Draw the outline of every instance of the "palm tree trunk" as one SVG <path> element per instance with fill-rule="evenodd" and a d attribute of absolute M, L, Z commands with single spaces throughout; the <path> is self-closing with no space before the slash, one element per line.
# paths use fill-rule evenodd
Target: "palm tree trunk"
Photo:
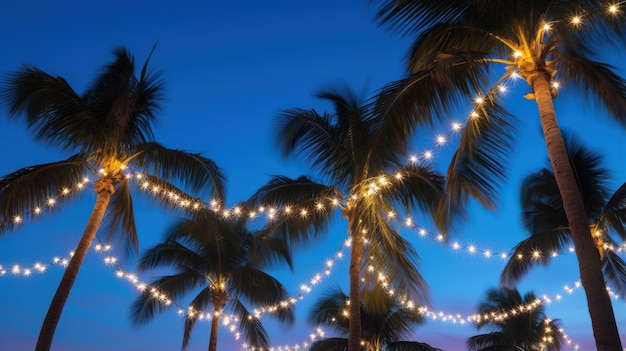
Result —
<path fill-rule="evenodd" d="M 349 307 L 349 323 L 348 346 L 348 351 L 359 351 L 361 348 L 360 344 L 361 334 L 360 298 L 361 280 L 361 264 L 364 245 L 364 239 L 361 233 L 349 223 L 349 229 L 352 235 L 352 246 L 349 271 L 350 288 L 349 297 L 350 304 Z"/>
<path fill-rule="evenodd" d="M 218 330 L 220 321 L 219 314 L 217 313 L 221 313 L 221 309 L 220 311 L 215 310 L 216 313 L 214 315 L 212 319 L 211 327 L 209 344 L 208 351 L 217 351 L 217 346 Z"/>
<path fill-rule="evenodd" d="M 610 298 L 603 277 L 599 253 L 590 232 L 589 222 L 580 192 L 570 164 L 563 138 L 557 121 L 548 80 L 544 74 L 536 74 L 530 81 L 535 95 L 548 152 L 569 224 L 571 234 L 574 244 L 578 261 L 581 281 L 585 291 L 596 345 L 598 351 L 613 351 L 622 350 L 622 348 Z"/>
<path fill-rule="evenodd" d="M 51 346 L 55 331 L 77 275 L 84 259 L 92 243 L 115 189 L 111 179 L 101 179 L 96 182 L 95 189 L 97 196 L 96 202 L 85 229 L 77 247 L 66 269 L 54 296 L 42 325 L 36 346 L 34 351 L 48 351 Z"/>

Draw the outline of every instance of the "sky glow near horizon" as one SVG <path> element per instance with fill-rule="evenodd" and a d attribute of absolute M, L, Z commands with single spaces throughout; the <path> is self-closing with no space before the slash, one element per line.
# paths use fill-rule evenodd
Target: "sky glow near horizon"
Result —
<path fill-rule="evenodd" d="M 203 153 L 224 169 L 228 178 L 226 203 L 230 206 L 248 197 L 272 175 L 296 176 L 311 173 L 305 162 L 281 159 L 272 139 L 273 118 L 280 109 L 295 107 L 331 110 L 313 96 L 318 90 L 344 82 L 367 98 L 391 80 L 402 78 L 404 55 L 411 41 L 388 33 L 373 22 L 374 9 L 362 0 L 313 2 L 275 1 L 261 5 L 257 2 L 149 2 L 143 1 L 94 4 L 66 1 L 58 2 L 9 0 L 0 14 L 0 75 L 18 69 L 22 63 L 34 64 L 48 73 L 64 77 L 80 94 L 102 66 L 111 61 L 113 47 L 125 46 L 141 64 L 156 42 L 150 67 L 162 71 L 167 90 L 159 123 L 155 129 L 156 139 L 168 147 Z M 183 324 L 174 307 L 143 327 L 130 326 L 129 309 L 137 290 L 121 278 L 92 250 L 87 256 L 64 311 L 53 344 L 53 350 L 179 350 Z M 497 210 L 490 212 L 472 203 L 470 219 L 450 234 L 450 241 L 495 252 L 508 250 L 526 236 L 519 220 L 518 191 L 522 178 L 547 164 L 535 103 L 521 98 L 528 90 L 523 83 L 511 82 L 504 93 L 506 107 L 522 121 L 511 159 L 508 182 L 502 185 Z M 412 241 L 421 258 L 419 267 L 430 287 L 431 310 L 472 315 L 488 289 L 497 286 L 504 261 L 454 250 L 407 227 L 401 232 Z M 93 190 L 88 186 L 72 204 L 32 222 L 24 222 L 17 231 L 0 238 L 0 265 L 30 264 L 64 256 L 77 244 L 94 202 Z M 34 272 L 28 277 L 6 275 L 0 278 L 0 350 L 32 350 L 42 321 L 63 271 L 50 266 L 44 274 Z M 533 291 L 537 296 L 563 294 L 562 301 L 546 305 L 547 316 L 559 319 L 569 337 L 584 350 L 595 349 L 582 288 L 570 294 L 563 293 L 563 284 L 573 285 L 579 278 L 574 254 L 564 254 L 554 259 L 550 266 L 534 268 L 518 286 L 521 293 Z M 563 83 L 555 103 L 561 127 L 573 131 L 589 148 L 602 154 L 613 176 L 612 191 L 626 181 L 624 130 L 577 97 Z M 294 273 L 282 268 L 273 271 L 294 296 L 332 259 L 346 238 L 346 224 L 338 219 L 320 243 L 295 253 Z M 0 167 L 0 176 L 29 165 L 59 160 L 64 154 L 34 141 L 22 122 L 0 118 L 0 142 L 5 150 Z M 290 331 L 262 317 L 274 346 L 302 344 L 317 327 L 306 322 L 308 309 L 315 299 L 336 285 L 346 288 L 348 264 L 347 255 L 333 263 L 332 270 L 296 306 L 296 324 Z M 478 333 L 474 326 L 428 319 L 411 338 L 448 351 L 464 350 L 464 339 Z M 135 196 L 135 211 L 142 250 L 159 242 L 166 227 L 176 218 L 164 214 L 147 196 Z M 442 126 L 438 132 L 422 131 L 411 148 L 417 156 L 437 145 L 438 135 L 447 133 L 449 126 Z M 210 323 L 198 323 L 191 337 L 190 350 L 207 348 Z M 456 142 L 452 141 L 434 148 L 433 163 L 443 171 Z M 626 343 L 626 312 L 623 300 L 612 300 L 622 341 Z M 239 350 L 241 345 L 226 328 L 220 328 L 219 350 Z M 604 53 L 609 64 L 621 65 L 626 49 Z M 136 258 L 120 258 L 121 266 L 133 273 Z M 463 121 L 471 110 L 472 101 L 467 106 L 450 120 Z M 418 217 L 411 220 L 433 231 L 427 220 Z M 151 276 L 141 276 L 141 280 L 149 283 Z"/>

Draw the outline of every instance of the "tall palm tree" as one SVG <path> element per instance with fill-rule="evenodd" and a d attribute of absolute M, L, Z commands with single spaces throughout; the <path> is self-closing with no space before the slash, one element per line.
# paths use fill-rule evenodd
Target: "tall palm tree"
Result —
<path fill-rule="evenodd" d="M 469 337 L 466 343 L 468 351 L 488 351 L 492 350 L 513 351 L 559 351 L 564 343 L 564 337 L 560 329 L 558 320 L 552 320 L 546 316 L 543 305 L 539 304 L 526 313 L 508 313 L 507 317 L 498 319 L 492 318 L 481 319 L 477 325 L 478 329 L 489 328 L 490 332 Z M 500 314 L 504 312 L 518 311 L 521 306 L 532 305 L 538 298 L 531 292 L 523 296 L 515 289 L 504 289 L 499 290 L 495 289 L 488 290 L 486 300 L 479 305 L 478 314 L 488 316 L 493 313 Z"/>
<path fill-rule="evenodd" d="M 142 173 L 143 179 L 159 189 L 177 190 L 177 186 L 197 194 L 221 196 L 223 175 L 214 162 L 198 154 L 166 148 L 155 142 L 152 127 L 160 107 L 163 85 L 159 76 L 149 72 L 147 59 L 137 77 L 133 57 L 126 49 L 114 49 L 114 60 L 106 66 L 82 95 L 77 94 L 63 78 L 53 76 L 30 64 L 9 75 L 2 90 L 2 101 L 8 108 L 10 116 L 23 118 L 38 140 L 60 148 L 71 155 L 65 160 L 23 168 L 0 178 L 0 234 L 13 229 L 13 215 L 24 213 L 27 218 L 36 217 L 33 209 L 62 192 L 63 188 L 83 181 L 84 177 L 95 175 L 94 188 L 97 195 L 95 204 L 82 236 L 53 298 L 42 326 L 36 347 L 36 351 L 45 351 L 49 349 L 65 303 L 87 252 L 104 218 L 107 237 L 120 232 L 129 252 L 137 251 L 138 245 L 131 194 L 131 184 L 125 173 L 126 168 Z"/>
<path fill-rule="evenodd" d="M 622 241 L 626 240 L 626 183 L 622 184 L 612 195 L 608 186 L 610 176 L 609 171 L 602 166 L 602 157 L 586 148 L 571 136 L 565 139 L 572 166 L 586 209 L 602 265 L 604 277 L 610 287 L 623 297 L 626 293 L 626 263 L 612 248 L 619 247 L 612 235 L 618 236 Z M 515 284 L 533 267 L 538 264 L 549 265 L 553 252 L 565 251 L 571 242 L 571 236 L 566 215 L 563 208 L 563 202 L 557 186 L 554 174 L 550 169 L 544 168 L 527 176 L 522 183 L 521 192 L 522 221 L 530 236 L 516 246 L 501 275 L 501 285 L 510 286 Z M 533 252 L 537 253 L 534 257 Z"/>
<path fill-rule="evenodd" d="M 448 186 L 451 196 L 447 207 L 461 207 L 471 195 L 489 207 L 494 205 L 495 191 L 494 182 L 505 176 L 503 165 L 512 137 L 512 117 L 497 102 L 497 92 L 503 80 L 518 76 L 526 81 L 532 91 L 524 97 L 536 101 L 550 160 L 562 198 L 578 260 L 582 284 L 585 290 L 597 348 L 601 351 L 622 349 L 610 299 L 605 289 L 599 255 L 589 229 L 589 223 L 557 121 L 553 100 L 557 95 L 555 82 L 562 81 L 595 101 L 594 105 L 605 108 L 611 117 L 622 125 L 626 125 L 626 81 L 609 65 L 595 60 L 596 48 L 606 48 L 623 42 L 623 19 L 618 8 L 597 0 L 544 1 L 540 0 L 519 1 L 515 0 L 484 1 L 480 0 L 380 0 L 379 20 L 393 29 L 417 36 L 409 52 L 409 77 L 389 85 L 380 95 L 385 114 L 397 120 L 396 135 L 401 137 L 419 125 L 433 123 L 457 108 L 462 101 L 478 96 L 473 115 L 464 129 L 460 147 L 448 171 Z M 495 81 L 490 79 L 495 74 L 500 77 Z"/>
<path fill-rule="evenodd" d="M 362 336 L 363 345 L 362 350 L 367 351 L 442 351 L 425 343 L 403 340 L 411 335 L 412 329 L 425 321 L 423 317 L 416 309 L 411 309 L 400 304 L 398 299 L 383 292 L 385 304 L 382 310 L 375 313 L 369 313 L 362 303 L 360 303 Z M 349 323 L 345 313 L 349 308 L 348 303 L 348 297 L 341 289 L 337 288 L 319 299 L 312 307 L 309 313 L 309 321 L 316 325 L 322 325 L 332 328 L 343 337 L 327 338 L 313 343 L 309 351 L 347 351 Z"/>
<path fill-rule="evenodd" d="M 256 306 L 276 305 L 288 299 L 288 292 L 282 284 L 263 270 L 274 263 L 288 263 L 291 267 L 291 256 L 284 241 L 259 233 L 249 232 L 242 222 L 223 222 L 209 211 L 205 209 L 190 219 L 181 219 L 168 230 L 164 242 L 149 249 L 142 255 L 139 265 L 140 272 L 150 269 L 173 269 L 174 274 L 161 276 L 150 285 L 171 298 L 178 299 L 190 294 L 197 293 L 190 303 L 188 311 L 200 311 L 210 306 L 213 310 L 209 346 L 208 351 L 216 351 L 220 318 L 224 314 L 236 317 L 247 342 L 256 347 L 267 348 L 269 344 L 267 334 L 261 323 L 246 306 L 246 302 Z M 151 292 L 147 290 L 134 301 L 131 310 L 132 319 L 135 324 L 144 324 L 151 320 L 157 312 L 163 311 L 167 306 L 152 296 Z M 182 349 L 186 349 L 198 317 L 192 313 L 185 319 Z M 274 315 L 282 322 L 293 323 L 294 317 L 292 309 L 278 309 Z"/>
<path fill-rule="evenodd" d="M 334 112 L 320 114 L 316 111 L 296 108 L 283 111 L 278 115 L 278 141 L 284 157 L 300 154 L 311 163 L 315 171 L 325 179 L 325 183 L 316 182 L 305 176 L 295 179 L 279 176 L 273 178 L 250 198 L 250 204 L 273 206 L 283 211 L 280 217 L 269 222 L 265 230 L 282 233 L 292 243 L 309 242 L 318 238 L 338 212 L 347 220 L 348 232 L 351 238 L 351 253 L 349 271 L 350 301 L 361 301 L 361 265 L 374 265 L 390 279 L 398 284 L 398 291 L 410 291 L 422 303 L 426 302 L 427 295 L 425 282 L 415 267 L 418 256 L 408 241 L 403 238 L 387 219 L 388 214 L 395 211 L 409 211 L 416 208 L 433 213 L 442 192 L 443 178 L 429 167 L 413 164 L 405 165 L 405 145 L 400 141 L 387 137 L 390 126 L 366 112 L 353 92 L 346 88 L 321 92 L 318 96 L 334 105 Z M 361 327 L 359 304 L 352 304 L 350 310 L 349 351 L 359 350 Z M 383 303 L 378 294 L 370 294 L 367 287 L 363 297 L 372 311 L 382 308 Z M 365 285 L 371 287 L 376 282 L 367 280 Z M 388 174 L 397 171 L 395 177 Z M 299 210 L 289 213 L 290 208 Z"/>

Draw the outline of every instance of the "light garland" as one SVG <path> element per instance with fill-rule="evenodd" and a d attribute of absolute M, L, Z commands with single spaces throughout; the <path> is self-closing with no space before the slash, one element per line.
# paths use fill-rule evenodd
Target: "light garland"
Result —
<path fill-rule="evenodd" d="M 15 225 L 22 224 L 26 218 L 32 217 L 39 216 L 45 213 L 46 209 L 50 209 L 54 208 L 61 199 L 69 196 L 76 193 L 81 190 L 85 189 L 90 180 L 87 176 L 81 181 L 72 186 L 67 186 L 59 187 L 60 192 L 57 196 L 49 197 L 46 202 L 38 205 L 29 211 L 24 212 L 19 214 L 15 214 L 8 220 Z M 0 218 L 0 224 L 1 226 L 8 218 Z"/>
<path fill-rule="evenodd" d="M 277 346 L 273 346 L 265 348 L 254 347 L 247 345 L 247 343 L 242 344 L 242 351 L 302 351 L 307 350 L 311 343 L 317 341 L 325 336 L 325 331 L 321 327 L 317 327 L 314 331 L 309 334 L 308 339 L 298 344 Z"/>
<path fill-rule="evenodd" d="M 59 266 L 67 267 L 72 256 L 73 256 L 74 252 L 70 252 L 70 254 L 66 257 L 60 257 L 56 256 L 47 263 L 43 263 L 37 262 L 31 265 L 25 265 L 15 264 L 7 266 L 0 265 L 0 277 L 8 276 L 8 275 L 25 277 L 29 277 L 36 273 L 42 273 L 46 272 L 49 267 L 54 266 Z"/>

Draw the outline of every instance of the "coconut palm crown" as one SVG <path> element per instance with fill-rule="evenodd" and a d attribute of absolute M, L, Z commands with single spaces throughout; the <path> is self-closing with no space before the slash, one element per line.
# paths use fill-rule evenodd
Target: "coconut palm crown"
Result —
<path fill-rule="evenodd" d="M 402 138 L 422 125 L 431 125 L 441 122 L 470 99 L 474 101 L 473 110 L 463 130 L 459 148 L 454 155 L 447 173 L 449 194 L 440 209 L 443 218 L 448 208 L 463 209 L 471 196 L 487 207 L 494 208 L 497 197 L 497 183 L 505 178 L 507 154 L 514 140 L 515 120 L 501 105 L 499 93 L 504 82 L 518 77 L 527 83 L 531 91 L 525 97 L 536 102 L 550 160 L 562 198 L 578 260 L 582 284 L 585 290 L 597 348 L 601 351 L 622 349 L 610 299 L 606 291 L 598 252 L 590 233 L 589 224 L 556 117 L 553 101 L 557 96 L 557 83 L 566 84 L 569 91 L 582 95 L 622 126 L 626 126 L 626 82 L 612 66 L 597 60 L 597 47 L 609 52 L 611 46 L 623 47 L 624 39 L 623 12 L 613 4 L 595 0 L 548 1 L 485 0 L 380 0 L 378 19 L 392 30 L 416 37 L 408 53 L 408 77 L 388 85 L 379 95 L 378 111 L 397 122 L 393 137 Z"/>
<path fill-rule="evenodd" d="M 264 230 L 282 234 L 292 245 L 311 243 L 327 232 L 328 225 L 339 213 L 346 219 L 351 242 L 351 250 L 349 278 L 351 301 L 361 301 L 361 291 L 369 309 L 374 312 L 384 306 L 384 296 L 369 293 L 377 281 L 369 275 L 361 276 L 361 266 L 373 266 L 391 282 L 399 293 L 408 293 L 421 304 L 427 303 L 426 283 L 415 267 L 418 257 L 410 243 L 402 237 L 389 219 L 390 214 L 407 213 L 418 208 L 432 214 L 443 191 L 443 178 L 429 167 L 418 164 L 406 164 L 405 146 L 401 141 L 386 138 L 389 126 L 383 120 L 373 117 L 363 109 L 362 104 L 351 90 L 338 88 L 324 91 L 317 95 L 332 104 L 334 112 L 319 113 L 315 110 L 295 108 L 283 111 L 277 117 L 278 143 L 285 157 L 298 155 L 310 163 L 313 169 L 323 181 L 314 181 L 311 177 L 303 176 L 294 179 L 277 175 L 252 196 L 249 203 L 256 206 L 262 205 L 278 209 L 280 215 L 270 221 Z M 349 351 L 355 351 L 360 349 L 361 322 L 359 304 L 351 304 L 350 311 Z M 367 288 L 362 287 L 362 277 Z"/>
<path fill-rule="evenodd" d="M 201 155 L 179 150 L 166 148 L 154 141 L 153 128 L 163 95 L 163 83 L 158 74 L 148 71 L 148 59 L 136 76 L 134 58 L 126 49 L 120 48 L 113 51 L 114 60 L 105 66 L 82 95 L 75 92 L 65 79 L 49 74 L 34 66 L 27 65 L 9 74 L 1 90 L 1 100 L 8 109 L 10 117 L 23 118 L 37 140 L 66 152 L 69 156 L 64 160 L 22 168 L 0 178 L 0 235 L 15 228 L 15 214 L 24 214 L 21 218 L 32 219 L 37 216 L 39 207 L 49 203 L 49 199 L 64 195 L 54 208 L 67 204 L 75 191 L 68 192 L 63 189 L 82 184 L 87 177 L 93 184 L 97 196 L 93 211 L 56 292 L 42 326 L 36 350 L 45 351 L 49 349 L 64 306 L 84 258 L 99 229 L 108 237 L 117 236 L 129 253 L 135 252 L 139 245 L 133 209 L 131 180 L 141 177 L 141 181 L 162 192 L 186 190 L 200 196 L 222 196 L 223 174 L 213 161 Z"/>
<path fill-rule="evenodd" d="M 221 319 L 228 318 L 239 325 L 239 329 L 248 344 L 257 348 L 269 348 L 268 335 L 252 308 L 278 305 L 290 297 L 285 287 L 276 279 L 264 271 L 276 264 L 291 264 L 290 253 L 284 241 L 261 233 L 249 231 L 241 221 L 227 223 L 207 210 L 194 214 L 193 218 L 181 219 L 168 229 L 164 241 L 147 250 L 140 259 L 139 271 L 162 269 L 174 271 L 157 279 L 149 285 L 177 301 L 191 294 L 195 296 L 189 304 L 184 325 L 182 349 L 186 349 L 190 340 L 191 333 L 204 310 L 212 308 L 209 351 L 217 351 L 218 330 Z M 169 307 L 153 297 L 148 289 L 134 301 L 131 310 L 131 317 L 134 323 L 139 325 L 147 323 L 157 313 L 165 310 Z M 295 321 L 292 308 L 282 308 L 270 315 L 289 325 Z"/>

